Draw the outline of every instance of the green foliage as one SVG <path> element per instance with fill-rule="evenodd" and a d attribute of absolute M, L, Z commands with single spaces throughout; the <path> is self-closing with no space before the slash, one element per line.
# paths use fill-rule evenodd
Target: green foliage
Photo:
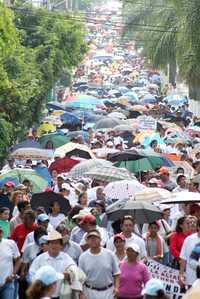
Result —
<path fill-rule="evenodd" d="M 22 137 L 28 128 L 39 120 L 41 113 L 46 102 L 49 92 L 60 79 L 64 81 L 64 74 L 66 74 L 66 81 L 69 82 L 71 70 L 81 61 L 85 52 L 86 48 L 84 40 L 84 31 L 80 24 L 76 23 L 69 15 L 54 13 L 39 9 L 22 8 L 16 8 L 12 11 L 0 4 L 0 71 L 1 75 L 0 86 L 0 113 L 2 113 L 0 125 L 1 133 L 5 132 L 5 128 L 9 128 L 5 136 L 0 144 L 0 153 L 5 154 L 5 149 L 10 143 L 18 138 Z"/>

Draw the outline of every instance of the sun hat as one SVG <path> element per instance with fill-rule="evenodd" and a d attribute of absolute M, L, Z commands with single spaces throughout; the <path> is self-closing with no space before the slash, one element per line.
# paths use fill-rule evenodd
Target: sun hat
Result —
<path fill-rule="evenodd" d="M 43 213 L 41 215 L 40 213 L 37 217 L 37 221 L 42 222 L 47 221 L 48 220 L 49 222 L 49 216 L 47 214 Z"/>
<path fill-rule="evenodd" d="M 160 290 L 164 291 L 164 285 L 162 281 L 158 279 L 151 279 L 146 283 L 145 287 L 142 292 L 142 295 L 144 295 L 157 296 L 159 290 L 160 292 Z"/>
<path fill-rule="evenodd" d="M 60 280 L 64 279 L 64 275 L 61 273 L 56 272 L 54 268 L 50 266 L 47 265 L 40 268 L 36 273 L 33 279 L 33 281 L 39 280 L 40 281 L 47 286 L 52 284 L 59 280 Z"/>
<path fill-rule="evenodd" d="M 132 250 L 139 254 L 140 253 L 140 249 L 138 245 L 134 243 L 132 243 L 128 245 L 127 244 L 126 249 L 127 249 L 131 248 Z"/>
<path fill-rule="evenodd" d="M 50 233 L 49 231 L 48 237 L 48 241 L 62 240 L 62 236 L 59 232 L 55 231 L 51 231 Z"/>
<path fill-rule="evenodd" d="M 94 236 L 100 238 L 101 238 L 101 236 L 99 232 L 100 231 L 94 230 L 89 232 L 88 231 L 86 238 L 88 238 L 92 236 Z"/>

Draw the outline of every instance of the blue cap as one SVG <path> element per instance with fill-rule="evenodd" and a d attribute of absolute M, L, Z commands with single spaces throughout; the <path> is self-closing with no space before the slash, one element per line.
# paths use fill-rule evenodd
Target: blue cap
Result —
<path fill-rule="evenodd" d="M 43 236 L 39 238 L 39 245 L 47 244 L 48 242 L 48 235 L 43 235 Z"/>
<path fill-rule="evenodd" d="M 164 285 L 162 281 L 158 279 L 151 279 L 146 283 L 145 287 L 142 292 L 142 295 L 144 295 L 157 296 L 159 290 L 163 290 L 164 292 Z"/>
<path fill-rule="evenodd" d="M 52 284 L 60 280 L 64 279 L 64 275 L 60 273 L 56 272 L 54 268 L 50 266 L 43 266 L 37 271 L 33 279 L 33 281 L 39 280 L 40 281 L 47 286 Z"/>
<path fill-rule="evenodd" d="M 47 214 L 43 213 L 41 215 L 40 213 L 37 217 L 37 221 L 43 222 L 48 220 L 49 222 L 49 216 Z"/>

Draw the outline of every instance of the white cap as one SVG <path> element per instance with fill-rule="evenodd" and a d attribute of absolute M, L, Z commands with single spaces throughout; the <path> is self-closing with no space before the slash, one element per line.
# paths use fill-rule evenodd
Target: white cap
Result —
<path fill-rule="evenodd" d="M 33 281 L 38 280 L 40 281 L 47 286 L 48 286 L 60 280 L 64 279 L 64 275 L 61 273 L 56 272 L 54 268 L 50 266 L 47 265 L 40 268 L 36 273 L 33 279 Z"/>
<path fill-rule="evenodd" d="M 70 185 L 67 183 L 63 183 L 62 185 L 62 189 L 65 189 L 70 191 L 71 189 Z"/>
<path fill-rule="evenodd" d="M 128 245 L 127 244 L 126 249 L 127 249 L 131 248 L 132 250 L 139 254 L 140 253 L 140 249 L 138 245 L 134 243 L 132 243 Z"/>

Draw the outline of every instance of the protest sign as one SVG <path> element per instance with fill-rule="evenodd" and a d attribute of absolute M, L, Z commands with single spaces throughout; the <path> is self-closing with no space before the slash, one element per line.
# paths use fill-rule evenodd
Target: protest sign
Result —
<path fill-rule="evenodd" d="M 153 278 L 159 279 L 163 281 L 165 288 L 166 293 L 170 298 L 171 299 L 181 299 L 183 295 L 183 294 L 181 291 L 180 285 L 178 283 L 178 279 L 179 271 L 169 267 L 161 264 L 153 260 L 149 259 L 148 258 L 147 265 L 148 267 L 152 277 Z"/>
<path fill-rule="evenodd" d="M 139 121 L 139 128 L 142 130 L 156 130 L 157 126 L 157 121 L 153 118 L 150 116 L 141 116 L 137 118 Z"/>

